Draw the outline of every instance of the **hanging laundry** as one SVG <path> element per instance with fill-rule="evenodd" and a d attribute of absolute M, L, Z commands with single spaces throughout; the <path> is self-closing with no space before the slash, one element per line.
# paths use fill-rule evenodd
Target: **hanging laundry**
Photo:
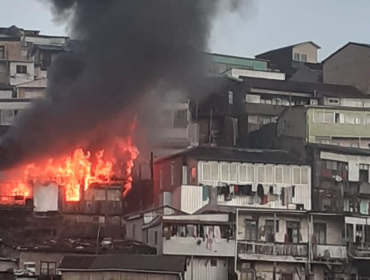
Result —
<path fill-rule="evenodd" d="M 203 201 L 207 201 L 209 197 L 209 186 L 203 186 L 202 189 L 202 199 Z"/>
<path fill-rule="evenodd" d="M 261 204 L 267 204 L 268 202 L 268 197 L 269 196 L 265 195 L 262 197 L 262 201 Z"/>
<path fill-rule="evenodd" d="M 222 186 L 221 189 L 221 195 L 226 195 L 227 191 L 225 186 Z"/>
<path fill-rule="evenodd" d="M 280 197 L 281 193 L 281 188 L 282 190 L 281 186 L 275 186 L 274 189 L 274 194 L 279 195 Z"/>
<path fill-rule="evenodd" d="M 215 205 L 217 204 L 218 193 L 218 189 L 216 188 L 210 188 L 210 204 Z"/>
<path fill-rule="evenodd" d="M 222 187 L 218 186 L 216 188 L 217 192 L 217 196 L 223 195 L 222 194 Z"/>
<path fill-rule="evenodd" d="M 245 188 L 246 186 L 246 190 L 245 194 L 248 196 L 252 195 L 252 185 L 246 185 Z"/>
<path fill-rule="evenodd" d="M 237 185 L 235 185 L 234 188 L 235 195 L 240 195 L 239 190 L 239 186 Z"/>
<path fill-rule="evenodd" d="M 258 186 L 258 184 L 254 183 L 252 185 L 252 192 L 257 192 Z"/>
<path fill-rule="evenodd" d="M 281 191 L 281 195 L 280 196 L 282 203 L 282 204 L 284 207 L 286 203 L 285 196 L 285 188 L 282 188 Z"/>
<path fill-rule="evenodd" d="M 235 194 L 234 185 L 231 185 L 229 186 L 230 190 L 230 194 L 233 196 Z"/>
<path fill-rule="evenodd" d="M 269 194 L 272 195 L 274 194 L 274 186 L 270 186 L 269 189 Z"/>
<path fill-rule="evenodd" d="M 220 244 L 221 242 L 221 231 L 220 226 L 214 226 L 214 232 L 215 242 L 216 244 Z"/>
<path fill-rule="evenodd" d="M 260 198 L 262 198 L 264 195 L 264 190 L 263 185 L 259 184 L 257 187 L 257 193 Z"/>
<path fill-rule="evenodd" d="M 263 185 L 264 193 L 264 195 L 267 195 L 269 192 L 270 186 L 268 185 Z"/>

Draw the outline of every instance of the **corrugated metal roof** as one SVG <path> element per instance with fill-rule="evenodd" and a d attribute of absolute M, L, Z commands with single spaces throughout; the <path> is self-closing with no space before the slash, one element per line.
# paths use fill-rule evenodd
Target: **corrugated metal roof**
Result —
<path fill-rule="evenodd" d="M 315 91 L 317 95 L 338 97 L 359 98 L 369 99 L 370 96 L 364 94 L 359 90 L 356 87 L 350 86 L 319 83 L 315 83 L 298 81 L 285 81 L 268 79 L 258 78 L 245 77 L 241 77 L 243 80 L 243 84 L 249 87 L 270 90 L 283 91 L 287 92 L 306 93 L 314 95 Z"/>
<path fill-rule="evenodd" d="M 156 163 L 164 161 L 168 159 L 180 156 L 187 156 L 198 160 L 215 161 L 239 162 L 260 163 L 287 164 L 299 164 L 297 165 L 306 164 L 286 151 L 278 150 L 270 150 L 250 149 L 211 147 L 200 146 L 184 150 L 181 152 L 170 156 L 165 158 L 159 159 Z"/>
<path fill-rule="evenodd" d="M 124 271 L 158 271 L 166 273 L 181 273 L 185 271 L 185 257 L 173 256 L 164 256 L 142 255 L 100 255 L 98 256 L 87 256 L 83 257 L 79 256 L 65 256 L 60 264 L 59 269 L 63 271 L 85 270 L 92 271 L 96 270 L 103 271 L 113 271 L 117 270 Z"/>

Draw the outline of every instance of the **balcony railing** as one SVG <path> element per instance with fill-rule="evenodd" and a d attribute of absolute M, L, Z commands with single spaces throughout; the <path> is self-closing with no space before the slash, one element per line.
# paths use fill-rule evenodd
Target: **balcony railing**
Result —
<path fill-rule="evenodd" d="M 353 257 L 362 258 L 370 258 L 370 244 L 358 244 L 350 243 L 349 245 L 349 249 L 350 253 Z"/>
<path fill-rule="evenodd" d="M 304 257 L 308 257 L 308 244 L 288 243 L 271 243 L 259 242 L 243 241 L 239 241 L 238 246 L 238 253 L 243 254 L 255 254 L 264 255 L 283 256 Z"/>
<path fill-rule="evenodd" d="M 331 260 L 329 259 L 336 260 L 342 260 L 347 259 L 347 250 L 346 246 L 337 245 L 333 245 L 315 244 L 313 247 L 313 256 L 315 260 Z"/>

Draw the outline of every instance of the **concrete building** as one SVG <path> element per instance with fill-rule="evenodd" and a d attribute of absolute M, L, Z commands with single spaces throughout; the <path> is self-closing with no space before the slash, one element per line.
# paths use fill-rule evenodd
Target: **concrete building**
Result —
<path fill-rule="evenodd" d="M 315 82 L 322 82 L 322 67 L 318 61 L 318 51 L 321 47 L 310 41 L 296 44 L 273 50 L 268 51 L 264 53 L 256 55 L 257 59 L 269 60 L 269 68 L 274 69 L 278 69 L 287 75 L 287 79 L 296 81 Z"/>
<path fill-rule="evenodd" d="M 316 106 L 301 106 L 286 109 L 279 119 L 277 125 L 277 133 L 278 141 L 284 142 L 284 139 L 291 139 L 286 145 L 291 145 L 293 140 L 298 146 L 307 143 L 330 144 L 346 147 L 354 147 L 368 149 L 370 142 L 370 134 L 368 130 L 368 124 L 370 121 L 370 116 L 367 108 Z M 280 146 L 285 149 L 289 147 Z M 364 102 L 368 102 L 366 99 Z"/>
<path fill-rule="evenodd" d="M 264 125 L 271 123 L 275 123 L 278 118 L 287 107 L 292 107 L 302 105 L 316 105 L 337 106 L 360 107 L 365 107 L 369 105 L 370 100 L 369 96 L 362 94 L 356 87 L 350 86 L 333 85 L 327 84 L 290 81 L 284 81 L 268 79 L 244 77 L 240 77 L 243 81 L 241 84 L 242 91 L 245 95 L 245 109 L 248 121 L 248 131 L 249 133 L 259 129 Z"/>
<path fill-rule="evenodd" d="M 272 208 L 311 209 L 311 168 L 303 162 L 283 151 L 273 150 L 253 150 L 230 148 L 202 147 L 196 147 L 157 161 L 154 169 L 154 199 L 158 205 L 170 205 L 184 212 L 193 213 L 208 204 L 213 204 L 231 206 L 247 206 L 271 209 Z M 292 186 L 295 186 L 295 194 L 293 198 Z M 281 196 L 282 191 L 287 197 Z"/>
<path fill-rule="evenodd" d="M 368 60 L 370 53 L 370 44 L 365 44 L 353 42 L 349 42 L 331 55 L 323 61 L 323 68 L 324 82 L 326 83 L 346 85 L 356 86 L 364 92 L 370 93 L 370 86 L 369 77 L 370 63 Z"/>

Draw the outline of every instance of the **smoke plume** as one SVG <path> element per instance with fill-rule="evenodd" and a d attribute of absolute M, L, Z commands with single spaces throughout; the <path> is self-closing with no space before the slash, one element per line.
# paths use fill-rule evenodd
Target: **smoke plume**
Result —
<path fill-rule="evenodd" d="M 30 108 L 18 116 L 16 123 L 0 141 L 0 169 L 10 168 L 16 165 L 33 161 L 38 158 L 54 156 L 69 152 L 78 145 L 104 144 L 112 135 L 128 133 L 135 115 L 140 114 L 135 108 L 148 93 L 165 89 L 185 89 L 189 81 L 204 74 L 205 66 L 202 52 L 206 51 L 212 23 L 219 11 L 219 1 L 213 0 L 49 0 L 57 20 L 68 23 L 71 39 L 79 40 L 71 50 L 58 56 L 54 61 L 48 73 L 47 98 L 33 102 Z M 228 0 L 230 9 L 235 9 L 241 0 Z"/>

